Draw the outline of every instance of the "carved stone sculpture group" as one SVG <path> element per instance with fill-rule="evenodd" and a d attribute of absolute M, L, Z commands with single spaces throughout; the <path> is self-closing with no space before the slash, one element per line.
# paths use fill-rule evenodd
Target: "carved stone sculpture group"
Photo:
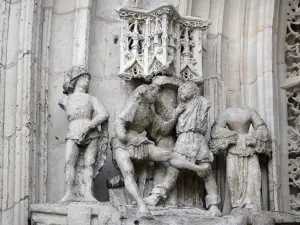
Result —
<path fill-rule="evenodd" d="M 137 214 L 141 217 L 152 217 L 147 205 L 156 206 L 162 201 L 166 201 L 170 192 L 174 187 L 181 171 L 187 170 L 195 172 L 204 182 L 206 194 L 205 200 L 207 212 L 213 216 L 221 216 L 219 208 L 220 199 L 211 165 L 214 159 L 213 153 L 217 154 L 220 150 L 227 151 L 226 164 L 226 175 L 230 192 L 230 197 L 232 208 L 240 208 L 261 209 L 261 172 L 258 158 L 260 154 L 270 155 L 268 144 L 269 139 L 268 130 L 263 120 L 255 110 L 249 107 L 237 108 L 228 108 L 213 125 L 209 146 L 205 138 L 208 128 L 208 113 L 212 103 L 202 96 L 200 88 L 193 81 L 181 81 L 163 76 L 157 76 L 151 84 L 142 84 L 135 89 L 132 101 L 128 102 L 126 106 L 114 123 L 115 136 L 111 140 L 112 155 L 124 179 L 125 188 L 136 203 L 138 209 Z M 97 99 L 87 93 L 91 76 L 88 72 L 79 69 L 72 70 L 68 81 L 64 85 L 64 93 L 68 96 L 58 103 L 66 112 L 70 123 L 66 141 L 66 193 L 61 202 L 78 201 L 97 201 L 93 195 L 93 179 L 105 162 L 108 142 L 107 123 L 109 116 L 105 108 L 99 103 Z M 151 162 L 167 163 L 167 169 L 163 181 L 155 186 L 148 197 L 144 198 L 139 191 L 139 185 L 135 178 L 135 163 L 147 164 Z M 166 85 L 173 86 L 177 92 L 177 102 L 175 108 L 169 107 L 160 96 L 159 92 L 166 89 Z M 162 112 L 168 112 L 169 118 L 163 116 Z M 250 125 L 254 129 L 249 132 Z"/>
<path fill-rule="evenodd" d="M 209 216 L 220 216 L 220 195 L 213 170 L 214 156 L 221 151 L 226 151 L 226 178 L 229 190 L 231 206 L 234 210 L 244 208 L 258 210 L 262 210 L 261 195 L 261 182 L 260 155 L 270 156 L 268 129 L 260 115 L 253 108 L 236 106 L 229 108 L 222 113 L 209 130 L 208 118 L 211 102 L 202 95 L 203 86 L 201 52 L 201 34 L 209 26 L 209 21 L 191 17 L 185 18 L 178 15 L 171 6 L 164 6 L 153 11 L 138 13 L 125 9 L 117 11 L 123 20 L 121 43 L 121 59 L 120 76 L 127 80 L 140 78 L 145 82 L 134 89 L 132 98 L 111 126 L 115 132 L 111 140 L 112 157 L 123 178 L 126 191 L 137 206 L 137 216 L 151 219 L 150 207 L 165 205 L 182 174 L 187 171 L 197 176 L 197 181 L 202 179 L 205 207 Z M 93 179 L 105 163 L 108 145 L 108 112 L 96 98 L 88 94 L 91 76 L 84 68 L 76 67 L 69 74 L 63 87 L 66 97 L 59 102 L 60 107 L 66 111 L 69 124 L 69 129 L 66 138 L 66 193 L 60 202 L 85 201 L 97 201 L 93 195 Z M 163 170 L 156 170 L 152 176 L 160 177 L 160 181 L 150 186 L 147 182 L 147 178 L 150 173 L 146 168 L 150 163 L 156 167 L 163 166 Z M 148 186 L 151 190 L 146 197 L 141 191 L 141 186 Z M 143 50 L 144 40 L 147 47 Z M 194 205 L 200 209 L 203 205 Z"/>

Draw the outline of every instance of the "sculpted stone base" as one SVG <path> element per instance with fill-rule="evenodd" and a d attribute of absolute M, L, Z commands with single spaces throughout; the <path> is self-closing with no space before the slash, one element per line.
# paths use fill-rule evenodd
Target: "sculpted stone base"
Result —
<path fill-rule="evenodd" d="M 122 220 L 121 225 L 130 225 L 134 224 L 145 225 L 209 225 L 283 225 L 287 224 L 292 225 L 300 224 L 300 216 L 285 213 L 262 211 L 250 211 L 246 209 L 241 210 L 237 210 L 233 212 L 229 215 L 225 215 L 221 217 L 213 217 L 208 214 L 207 211 L 197 208 L 177 208 L 167 207 L 169 208 L 159 207 L 153 208 L 149 207 L 150 211 L 153 216 L 152 220 L 140 218 L 136 218 L 133 213 L 131 215 L 132 209 L 127 205 L 127 211 L 122 211 Z"/>
<path fill-rule="evenodd" d="M 149 208 L 154 218 L 150 220 L 136 217 L 136 206 L 118 206 L 114 207 L 110 202 L 100 203 L 94 203 L 75 202 L 71 203 L 52 203 L 35 204 L 31 205 L 31 224 L 34 225 L 96 225 L 201 225 L 270 225 L 299 224 L 300 220 L 300 216 L 284 213 L 261 211 L 263 212 L 257 212 L 246 210 L 237 210 L 232 212 L 231 215 L 225 215 L 221 217 L 212 217 L 208 215 L 206 211 L 199 208 L 195 208 L 157 207 Z"/>
<path fill-rule="evenodd" d="M 75 202 L 70 203 L 53 203 L 31 204 L 30 211 L 31 225 L 89 225 L 121 225 L 120 217 L 120 213 L 114 208 L 110 202 L 99 203 Z"/>

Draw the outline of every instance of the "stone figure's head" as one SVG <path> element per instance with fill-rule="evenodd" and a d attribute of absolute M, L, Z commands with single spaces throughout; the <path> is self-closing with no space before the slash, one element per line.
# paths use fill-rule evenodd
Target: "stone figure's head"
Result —
<path fill-rule="evenodd" d="M 195 83 L 191 81 L 188 81 L 179 86 L 178 93 L 179 101 L 181 101 L 186 102 L 192 99 L 198 95 L 200 91 L 196 84 Z"/>
<path fill-rule="evenodd" d="M 64 89 L 63 93 L 66 94 L 72 94 L 76 88 L 77 88 L 83 92 L 88 92 L 90 80 L 91 80 L 91 75 L 83 68 L 76 68 L 71 71 L 71 75 L 69 75 L 69 80 L 64 83 L 63 88 Z"/>
<path fill-rule="evenodd" d="M 156 97 L 158 93 L 159 88 L 158 86 L 153 84 L 149 85 L 146 85 L 144 84 L 137 87 L 134 92 L 134 98 L 139 101 L 143 101 L 147 103 L 151 104 L 155 103 Z"/>

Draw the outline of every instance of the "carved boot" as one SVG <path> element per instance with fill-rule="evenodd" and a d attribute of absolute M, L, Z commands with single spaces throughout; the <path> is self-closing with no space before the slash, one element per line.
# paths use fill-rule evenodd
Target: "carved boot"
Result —
<path fill-rule="evenodd" d="M 199 177 L 204 178 L 208 176 L 211 170 L 211 165 L 208 163 L 201 163 L 201 164 L 197 166 L 199 166 L 199 170 L 198 170 L 197 174 Z"/>
<path fill-rule="evenodd" d="M 85 175 L 86 176 L 85 179 L 85 187 L 84 200 L 90 202 L 98 202 L 96 198 L 94 196 L 92 192 L 93 183 L 93 179 L 92 177 L 93 173 L 93 169 L 92 167 L 90 168 L 86 168 Z"/>
<path fill-rule="evenodd" d="M 206 206 L 208 209 L 208 213 L 212 216 L 220 216 L 222 215 L 219 209 L 218 208 L 218 204 L 220 203 L 220 199 L 219 195 L 212 193 L 210 194 L 208 194 L 205 198 Z M 205 181 L 206 188 L 207 192 L 209 189 L 210 191 L 214 190 L 213 192 L 217 193 L 215 182 L 213 186 L 207 184 L 212 183 L 206 180 Z M 211 179 L 214 176 L 210 176 Z M 209 186 L 211 187 L 208 187 Z"/>
<path fill-rule="evenodd" d="M 90 202 L 98 202 L 96 198 L 94 197 L 90 188 L 89 189 L 87 184 L 86 187 L 86 188 L 84 196 L 84 200 Z"/>
<path fill-rule="evenodd" d="M 161 196 L 155 193 L 152 193 L 151 195 L 145 198 L 144 199 L 144 200 L 147 206 L 148 205 L 153 206 L 157 206 L 159 204 L 160 200 L 162 200 Z"/>
<path fill-rule="evenodd" d="M 68 165 L 67 163 L 66 168 L 66 193 L 62 199 L 61 198 L 60 202 L 71 202 L 76 201 L 76 196 L 73 191 L 74 184 L 75 178 L 75 169 L 72 165 Z"/>
<path fill-rule="evenodd" d="M 142 219 L 146 219 L 150 220 L 154 219 L 149 210 L 146 206 L 147 205 L 141 205 L 143 206 L 139 206 L 137 213 L 137 217 Z"/>
<path fill-rule="evenodd" d="M 208 210 L 208 211 L 211 216 L 215 216 L 218 217 L 222 215 L 222 214 L 218 208 L 218 206 L 216 205 L 211 205 Z"/>
<path fill-rule="evenodd" d="M 161 185 L 157 185 L 151 192 L 151 195 L 145 198 L 144 199 L 145 203 L 148 205 L 152 206 L 156 206 L 160 203 L 166 200 L 168 195 L 168 191 L 165 186 L 160 184 Z"/>
<path fill-rule="evenodd" d="M 76 200 L 76 197 L 72 191 L 67 189 L 66 193 L 62 199 L 61 198 L 60 202 L 71 202 Z"/>

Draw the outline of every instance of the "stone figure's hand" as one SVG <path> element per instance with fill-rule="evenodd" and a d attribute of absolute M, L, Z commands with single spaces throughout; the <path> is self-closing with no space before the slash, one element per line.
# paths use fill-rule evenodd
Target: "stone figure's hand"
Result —
<path fill-rule="evenodd" d="M 138 146 L 142 144 L 142 143 L 145 144 L 153 144 L 155 143 L 149 140 L 147 139 L 149 138 L 143 137 L 135 137 L 131 139 L 130 142 L 135 145 Z"/>
<path fill-rule="evenodd" d="M 255 146 L 256 144 L 256 139 L 254 138 L 250 135 L 249 135 L 245 138 L 246 142 L 246 145 L 249 146 Z"/>
<path fill-rule="evenodd" d="M 88 126 L 87 126 L 83 128 L 81 136 L 81 140 L 84 140 L 89 132 L 91 128 Z"/>
<path fill-rule="evenodd" d="M 175 110 L 175 116 L 179 116 L 181 114 L 186 110 L 186 106 L 184 105 L 179 105 Z"/>
<path fill-rule="evenodd" d="M 165 76 L 156 76 L 158 77 L 154 77 L 152 81 L 152 85 L 153 84 L 160 86 L 163 84 L 166 78 Z"/>
<path fill-rule="evenodd" d="M 238 133 L 234 131 L 232 131 L 232 135 L 230 139 L 230 144 L 236 144 L 237 142 L 238 137 Z"/>
<path fill-rule="evenodd" d="M 121 134 L 123 135 L 119 134 L 118 137 L 120 141 L 124 144 L 126 144 L 128 141 L 126 134 Z"/>

